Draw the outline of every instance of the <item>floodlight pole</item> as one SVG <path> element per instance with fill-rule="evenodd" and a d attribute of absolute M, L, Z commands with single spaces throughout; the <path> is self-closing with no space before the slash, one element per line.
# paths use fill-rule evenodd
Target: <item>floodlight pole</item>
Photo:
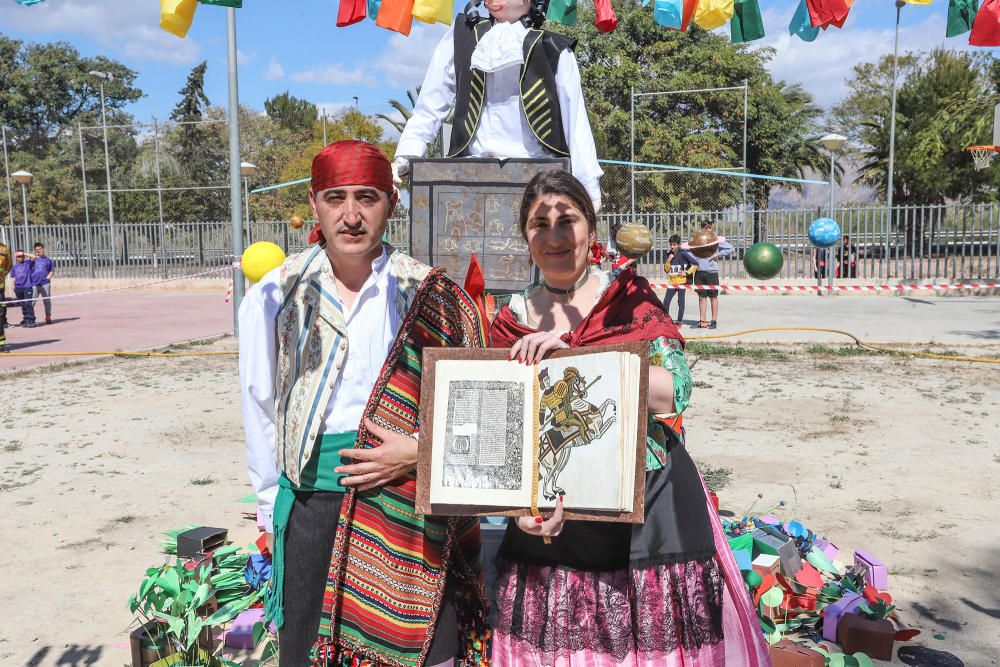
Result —
<path fill-rule="evenodd" d="M 99 78 L 100 82 L 101 115 L 102 121 L 103 141 L 105 157 L 106 185 L 107 190 L 110 233 L 110 241 L 112 268 L 112 277 L 117 277 L 117 253 L 115 233 L 115 222 L 113 204 L 113 198 L 111 182 L 108 138 L 106 116 L 104 81 L 111 78 L 110 73 L 93 71 L 89 73 Z"/>
<path fill-rule="evenodd" d="M 12 254 L 16 251 L 15 226 L 13 215 L 12 192 L 11 188 L 6 135 L 6 130 L 5 126 L 0 126 L 0 131 L 2 134 L 4 161 L 9 215 L 9 221 L 11 250 Z"/>
<path fill-rule="evenodd" d="M 906 3 L 902 0 L 896 0 L 896 10 L 895 39 L 893 57 L 893 67 L 891 91 L 890 138 L 887 183 L 887 206 L 891 218 L 892 214 L 893 196 L 894 162 L 894 150 L 896 115 L 897 83 L 898 55 L 900 20 L 902 6 Z"/>
<path fill-rule="evenodd" d="M 238 317 L 240 305 L 244 295 L 244 278 L 242 270 L 238 265 L 243 253 L 241 195 L 239 112 L 237 54 L 236 35 L 236 9 L 228 6 L 227 11 L 228 64 L 229 120 L 229 164 L 232 244 L 233 280 L 234 335 L 239 336 Z"/>

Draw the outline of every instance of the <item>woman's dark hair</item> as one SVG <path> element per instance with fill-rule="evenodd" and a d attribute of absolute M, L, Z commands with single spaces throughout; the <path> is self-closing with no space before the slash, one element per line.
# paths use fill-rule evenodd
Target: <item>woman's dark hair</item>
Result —
<path fill-rule="evenodd" d="M 679 244 L 681 243 L 681 239 L 679 235 L 676 234 L 669 236 L 668 243 L 675 243 Z"/>
<path fill-rule="evenodd" d="M 519 213 L 519 226 L 522 236 L 526 238 L 526 227 L 531 210 L 538 198 L 548 195 L 559 195 L 568 197 L 578 210 L 582 212 L 588 224 L 589 230 L 595 232 L 597 227 L 597 216 L 590 196 L 580 181 L 567 171 L 561 170 L 551 170 L 538 172 L 529 182 L 526 187 Z"/>

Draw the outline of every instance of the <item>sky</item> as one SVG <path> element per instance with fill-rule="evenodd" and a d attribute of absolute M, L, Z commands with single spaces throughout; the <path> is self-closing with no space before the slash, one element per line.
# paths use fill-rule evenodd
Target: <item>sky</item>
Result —
<path fill-rule="evenodd" d="M 429 26 L 415 22 L 409 38 L 377 27 L 369 20 L 343 29 L 335 26 L 338 3 L 332 0 L 245 0 L 243 9 L 236 11 L 240 69 L 239 88 L 241 103 L 262 111 L 264 100 L 286 90 L 333 112 L 355 102 L 363 113 L 389 112 L 388 99 L 405 99 L 405 91 L 420 84 L 434 47 L 446 29 L 443 25 Z M 169 116 L 192 65 L 208 60 L 206 91 L 213 105 L 227 105 L 226 25 L 224 8 L 200 4 L 192 28 L 184 40 L 158 28 L 159 4 L 156 0 L 48 0 L 26 8 L 10 0 L 0 0 L 0 33 L 29 42 L 68 41 L 85 56 L 108 55 L 140 73 L 136 82 L 146 95 L 128 109 L 140 121 Z M 895 8 L 892 0 L 857 0 L 843 29 L 826 30 L 811 44 L 789 36 L 786 28 L 797 3 L 792 0 L 760 0 L 767 37 L 753 44 L 777 49 L 769 67 L 776 78 L 801 83 L 826 108 L 842 98 L 851 67 L 892 51 Z M 948 2 L 937 0 L 930 6 L 906 5 L 902 11 L 900 51 L 928 49 L 938 45 L 969 50 L 966 36 L 944 39 Z M 455 11 L 463 8 L 466 0 L 460 0 Z"/>

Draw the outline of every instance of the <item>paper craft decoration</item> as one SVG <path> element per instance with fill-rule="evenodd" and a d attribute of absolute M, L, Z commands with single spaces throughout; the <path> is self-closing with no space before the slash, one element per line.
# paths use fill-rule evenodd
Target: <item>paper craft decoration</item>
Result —
<path fill-rule="evenodd" d="M 366 0 L 340 0 L 336 26 L 343 27 L 362 21 L 366 16 L 367 12 L 367 5 Z"/>
<path fill-rule="evenodd" d="M 855 613 L 847 613 L 839 620 L 837 630 L 838 640 L 845 653 L 853 653 L 862 652 L 874 659 L 888 661 L 892 659 L 892 655 L 896 632 L 895 626 L 887 619 L 869 619 Z"/>
<path fill-rule="evenodd" d="M 948 10 L 946 36 L 950 38 L 963 34 L 971 30 L 979 8 L 978 0 L 950 0 Z"/>
<path fill-rule="evenodd" d="M 551 0 L 546 15 L 546 20 L 566 25 L 576 25 L 577 21 L 577 4 L 576 0 Z"/>
<path fill-rule="evenodd" d="M 161 0 L 161 6 L 160 27 L 170 33 L 180 38 L 184 38 L 189 30 L 198 4 L 196 0 Z"/>
<path fill-rule="evenodd" d="M 823 621 L 823 638 L 834 642 L 838 641 L 837 636 L 839 622 L 841 617 L 854 611 L 865 601 L 861 594 L 853 593 L 848 593 L 839 600 L 826 606 L 822 611 Z"/>
<path fill-rule="evenodd" d="M 733 0 L 699 0 L 694 16 L 694 23 L 705 30 L 713 30 L 724 25 L 733 17 L 734 11 L 734 4 Z"/>
<path fill-rule="evenodd" d="M 815 40 L 819 32 L 819 28 L 814 28 L 811 23 L 809 16 L 809 12 L 806 4 L 806 0 L 801 0 L 789 24 L 789 34 L 796 36 L 806 42 L 811 42 Z"/>
<path fill-rule="evenodd" d="M 814 547 L 818 549 L 832 562 L 837 556 L 839 552 L 839 548 L 827 540 L 819 537 L 814 543 Z"/>
<path fill-rule="evenodd" d="M 743 43 L 763 38 L 765 34 L 760 7 L 758 0 L 736 0 L 734 7 L 734 14 L 730 23 L 732 43 Z"/>
<path fill-rule="evenodd" d="M 477 514 L 519 516 L 554 507 L 558 496 L 566 493 L 566 517 L 639 523 L 644 517 L 647 364 L 643 342 L 559 350 L 535 366 L 525 366 L 509 360 L 509 350 L 424 349 L 417 482 L 417 512 L 428 514 L 461 515 Z"/>
<path fill-rule="evenodd" d="M 854 571 L 863 574 L 866 583 L 881 591 L 888 589 L 888 577 L 887 568 L 884 563 L 869 553 L 864 551 L 857 550 L 854 554 Z"/>
<path fill-rule="evenodd" d="M 405 36 L 409 35 L 412 25 L 412 18 L 413 0 L 382 0 L 380 6 L 376 21 L 377 26 L 398 32 Z"/>
<path fill-rule="evenodd" d="M 452 0 L 414 0 L 413 8 L 412 12 L 413 18 L 425 23 L 441 23 L 451 25 L 453 18 L 454 6 Z"/>
<path fill-rule="evenodd" d="M 992 47 L 1000 46 L 1000 0 L 985 0 L 975 17 L 969 39 L 969 45 Z"/>
<path fill-rule="evenodd" d="M 780 561 L 779 557 L 775 555 L 762 553 L 752 560 L 752 568 L 762 576 L 775 575 L 780 571 Z"/>
<path fill-rule="evenodd" d="M 191 529 L 178 534 L 176 540 L 176 553 L 179 558 L 193 558 L 214 550 L 225 545 L 227 540 L 228 530 L 223 528 L 203 527 Z"/>
<path fill-rule="evenodd" d="M 771 661 L 772 667 L 823 667 L 825 663 L 824 656 L 819 653 L 788 639 L 782 639 L 776 643 L 769 646 L 768 650 Z"/>
<path fill-rule="evenodd" d="M 244 649 L 255 649 L 254 634 L 254 627 L 259 623 L 264 623 L 264 608 L 254 608 L 243 611 L 235 618 L 231 627 L 225 634 L 224 645 L 229 648 Z"/>
<path fill-rule="evenodd" d="M 752 532 L 755 552 L 779 556 L 782 574 L 791 577 L 801 569 L 801 558 L 793 541 L 786 535 L 768 526 L 763 526 Z"/>
<path fill-rule="evenodd" d="M 832 24 L 840 24 L 836 27 L 841 27 L 848 14 L 851 4 L 846 0 L 806 0 L 806 4 L 812 27 L 817 28 Z"/>

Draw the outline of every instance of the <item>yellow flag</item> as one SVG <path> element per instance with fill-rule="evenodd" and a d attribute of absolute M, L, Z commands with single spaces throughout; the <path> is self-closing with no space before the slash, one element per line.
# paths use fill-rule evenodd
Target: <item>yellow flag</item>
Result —
<path fill-rule="evenodd" d="M 706 30 L 712 30 L 722 26 L 732 19 L 734 12 L 734 0 L 700 0 L 695 11 L 693 21 L 700 27 Z"/>
<path fill-rule="evenodd" d="M 161 8 L 160 27 L 180 38 L 184 38 L 191 26 L 194 14 L 198 4 L 197 0 L 161 0 Z"/>
<path fill-rule="evenodd" d="M 931 5 L 933 0 L 904 0 L 907 4 L 918 5 Z"/>

